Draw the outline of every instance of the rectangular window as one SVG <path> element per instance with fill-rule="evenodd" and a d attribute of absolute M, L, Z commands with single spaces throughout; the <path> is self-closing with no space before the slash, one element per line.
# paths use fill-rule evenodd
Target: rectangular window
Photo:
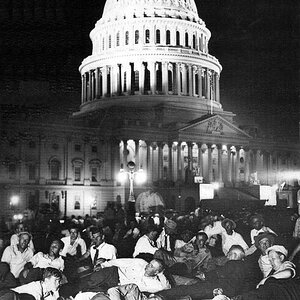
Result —
<path fill-rule="evenodd" d="M 94 167 L 91 169 L 92 177 L 92 182 L 97 182 L 97 175 L 98 171 L 97 173 L 97 169 L 98 168 Z"/>
<path fill-rule="evenodd" d="M 10 164 L 8 168 L 9 174 L 9 179 L 16 179 L 16 165 L 14 164 Z"/>
<path fill-rule="evenodd" d="M 137 29 L 135 32 L 135 44 L 138 44 L 139 42 L 139 32 Z"/>
<path fill-rule="evenodd" d="M 77 144 L 75 144 L 74 149 L 76 152 L 80 152 L 81 150 L 81 145 Z"/>
<path fill-rule="evenodd" d="M 160 44 L 160 30 L 156 30 L 156 43 L 159 44 Z"/>
<path fill-rule="evenodd" d="M 29 175 L 28 173 L 29 177 L 29 180 L 35 180 L 35 177 L 36 169 L 35 165 L 29 165 L 28 169 Z"/>
<path fill-rule="evenodd" d="M 145 33 L 145 42 L 146 44 L 150 43 L 150 30 L 147 29 Z"/>
<path fill-rule="evenodd" d="M 74 210 L 80 210 L 80 206 L 81 200 L 79 195 L 75 195 L 74 202 Z"/>
<path fill-rule="evenodd" d="M 92 148 L 92 153 L 97 153 L 98 151 L 97 146 L 93 145 Z"/>
<path fill-rule="evenodd" d="M 79 182 L 77 181 L 81 181 L 81 167 L 75 167 L 74 170 L 74 175 L 75 179 L 74 177 L 75 181 Z"/>

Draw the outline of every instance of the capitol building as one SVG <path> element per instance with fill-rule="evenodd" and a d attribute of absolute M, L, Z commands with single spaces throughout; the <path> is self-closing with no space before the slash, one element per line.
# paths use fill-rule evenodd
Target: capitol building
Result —
<path fill-rule="evenodd" d="M 49 125 L 34 120 L 13 122 L 2 132 L 0 160 L 0 195 L 6 211 L 11 209 L 13 196 L 20 196 L 19 211 L 44 203 L 56 202 L 61 215 L 82 215 L 103 211 L 109 201 L 115 201 L 117 197 L 125 204 L 129 196 L 129 182 L 122 183 L 117 179 L 120 169 L 128 171 L 128 162 L 134 162 L 136 172 L 142 169 L 148 179 L 141 185 L 134 184 L 134 197 L 145 191 L 156 191 L 162 195 L 166 207 L 183 211 L 199 206 L 199 181 L 216 184 L 224 191 L 238 190 L 246 195 L 253 185 L 279 185 L 285 182 L 293 186 L 299 177 L 296 172 L 300 167 L 300 143 L 289 143 L 258 138 L 255 126 L 239 126 L 235 121 L 235 113 L 223 109 L 220 93 L 220 83 L 222 79 L 222 66 L 218 59 L 209 53 L 210 31 L 199 15 L 194 0 L 107 0 L 101 17 L 90 32 L 93 52 L 81 62 L 79 69 L 81 80 L 81 104 L 66 123 L 60 122 Z"/>

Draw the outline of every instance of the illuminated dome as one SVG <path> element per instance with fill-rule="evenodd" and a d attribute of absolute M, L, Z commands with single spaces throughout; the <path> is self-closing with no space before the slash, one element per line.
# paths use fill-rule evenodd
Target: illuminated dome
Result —
<path fill-rule="evenodd" d="M 125 19 L 128 18 L 153 17 L 164 17 L 179 18 L 183 19 L 192 20 L 196 22 L 202 22 L 198 15 L 196 6 L 194 0 L 108 0 L 106 2 L 102 18 L 102 22 L 106 22 Z"/>
<path fill-rule="evenodd" d="M 84 59 L 79 69 L 82 80 L 82 101 L 80 109 L 75 115 L 92 112 L 110 107 L 153 107 L 159 105 L 166 107 L 185 109 L 196 112 L 201 116 L 212 108 L 216 111 L 222 111 L 219 94 L 219 80 L 222 67 L 217 59 L 209 54 L 208 45 L 211 34 L 203 21 L 199 18 L 194 0 L 107 0 L 102 17 L 96 24 L 90 35 L 93 47 L 92 54 Z"/>

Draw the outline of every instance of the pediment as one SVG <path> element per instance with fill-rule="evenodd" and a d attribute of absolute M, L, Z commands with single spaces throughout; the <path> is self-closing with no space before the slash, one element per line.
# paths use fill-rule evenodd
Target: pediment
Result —
<path fill-rule="evenodd" d="M 208 116 L 203 118 L 199 120 L 195 120 L 190 124 L 183 127 L 178 131 L 183 134 L 186 133 L 206 135 L 215 136 L 233 137 L 246 138 L 252 138 L 249 134 L 239 128 L 227 120 L 219 115 Z"/>

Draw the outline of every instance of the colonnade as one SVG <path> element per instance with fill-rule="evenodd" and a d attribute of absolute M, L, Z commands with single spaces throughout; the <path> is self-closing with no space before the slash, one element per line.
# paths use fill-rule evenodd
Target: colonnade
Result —
<path fill-rule="evenodd" d="M 233 186 L 237 186 L 243 183 L 247 184 L 251 183 L 272 184 L 278 182 L 281 169 L 289 167 L 287 162 L 275 152 L 270 152 L 254 149 L 240 145 L 226 144 L 228 145 L 197 142 L 157 142 L 125 140 L 120 143 L 120 162 L 124 167 L 131 160 L 135 161 L 137 168 L 143 168 L 147 174 L 148 182 L 162 181 L 183 182 L 189 183 L 193 182 L 195 176 L 203 178 L 204 182 L 209 183 L 217 182 L 222 185 Z"/>
<path fill-rule="evenodd" d="M 198 97 L 220 102 L 219 74 L 215 71 L 208 68 L 197 65 L 184 63 L 162 62 L 151 61 L 147 62 L 120 64 L 101 67 L 86 72 L 81 76 L 82 82 L 82 104 L 97 99 L 119 95 L 129 95 L 136 94 L 140 95 L 149 94 L 153 94 L 188 96 Z"/>

